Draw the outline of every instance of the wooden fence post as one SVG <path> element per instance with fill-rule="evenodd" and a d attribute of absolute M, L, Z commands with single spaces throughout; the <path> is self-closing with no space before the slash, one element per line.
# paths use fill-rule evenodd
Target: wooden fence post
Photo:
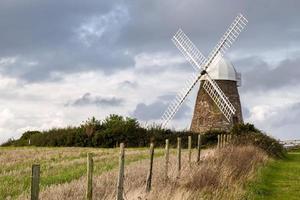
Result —
<path fill-rule="evenodd" d="M 39 198 L 39 190 L 40 174 L 40 165 L 38 164 L 34 164 L 33 166 L 32 164 L 32 169 L 31 186 L 31 200 L 38 200 Z"/>
<path fill-rule="evenodd" d="M 177 164 L 178 176 L 180 175 L 181 165 L 181 139 L 179 136 L 177 139 L 178 142 L 177 147 L 177 152 L 178 150 L 177 154 L 178 158 Z"/>
<path fill-rule="evenodd" d="M 198 134 L 197 149 L 197 163 L 199 164 L 200 163 L 200 159 L 201 147 L 201 134 Z"/>
<path fill-rule="evenodd" d="M 125 155 L 123 154 L 125 154 L 124 149 L 124 143 L 120 143 L 120 147 L 119 164 L 119 172 L 117 186 L 117 198 L 115 199 L 119 200 L 123 200 L 123 193 L 124 177 L 124 162 L 125 158 L 124 160 Z"/>
<path fill-rule="evenodd" d="M 217 139 L 217 147 L 219 150 L 220 146 L 220 134 L 218 134 Z"/>
<path fill-rule="evenodd" d="M 192 137 L 190 136 L 188 136 L 188 158 L 189 166 L 191 166 L 191 162 L 192 150 Z"/>
<path fill-rule="evenodd" d="M 87 186 L 86 199 L 88 200 L 92 200 L 93 192 L 93 162 L 92 153 L 88 153 L 87 156 Z"/>
<path fill-rule="evenodd" d="M 168 179 L 168 172 L 169 158 L 169 141 L 170 140 L 166 139 L 165 150 L 165 174 L 164 178 L 165 176 L 165 181 L 169 180 Z"/>
<path fill-rule="evenodd" d="M 229 136 L 230 135 L 226 134 L 226 147 L 228 145 L 229 141 Z"/>
<path fill-rule="evenodd" d="M 230 142 L 230 134 L 228 134 L 227 137 L 227 146 Z"/>
<path fill-rule="evenodd" d="M 152 178 L 153 160 L 154 154 L 154 145 L 152 142 L 150 145 L 150 165 L 148 174 L 146 184 L 146 192 L 150 192 L 151 188 Z"/>

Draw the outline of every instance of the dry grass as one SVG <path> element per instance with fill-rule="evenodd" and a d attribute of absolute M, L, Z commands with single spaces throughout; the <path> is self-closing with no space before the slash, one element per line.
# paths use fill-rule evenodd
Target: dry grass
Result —
<path fill-rule="evenodd" d="M 176 157 L 171 155 L 170 162 L 169 180 L 166 183 L 163 179 L 164 158 L 158 158 L 154 160 L 154 173 L 151 193 L 145 193 L 145 182 L 147 175 L 148 165 L 148 161 L 146 160 L 126 166 L 125 181 L 125 192 L 124 199 L 168 200 L 185 199 L 241 199 L 244 194 L 243 184 L 252 177 L 256 168 L 260 165 L 266 162 L 267 158 L 266 154 L 260 150 L 252 146 L 245 146 L 243 147 L 227 147 L 220 150 L 208 150 L 202 153 L 200 166 L 193 162 L 191 166 L 188 165 L 186 152 L 183 153 L 183 165 L 179 178 L 176 169 Z M 85 199 L 85 190 L 86 182 L 84 177 L 70 182 L 58 185 L 52 185 L 44 189 L 40 195 L 41 199 L 49 200 L 72 199 Z M 94 199 L 115 199 L 115 194 L 117 175 L 117 171 L 114 170 L 94 177 Z M 26 199 L 29 197 L 24 195 L 18 199 Z"/>
<path fill-rule="evenodd" d="M 95 175 L 99 175 L 105 172 L 112 170 L 118 166 L 118 155 L 119 151 L 117 148 L 113 149 L 89 148 L 44 148 L 30 147 L 24 148 L 16 147 L 0 148 L 0 199 L 15 199 L 19 197 L 19 199 L 24 199 L 30 190 L 30 185 L 31 165 L 38 162 L 41 166 L 41 191 L 53 185 L 57 185 L 65 183 L 69 183 L 75 180 L 80 180 L 82 176 L 86 173 L 86 155 L 89 151 L 94 154 L 95 166 Z M 135 161 L 147 158 L 148 154 L 148 149 L 144 148 L 129 148 L 127 151 L 127 162 L 135 162 Z M 157 149 L 157 155 L 162 155 L 162 150 Z"/>

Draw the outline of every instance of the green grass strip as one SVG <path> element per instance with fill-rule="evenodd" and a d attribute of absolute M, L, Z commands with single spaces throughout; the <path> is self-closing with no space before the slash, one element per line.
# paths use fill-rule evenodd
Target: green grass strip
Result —
<path fill-rule="evenodd" d="M 286 159 L 280 160 L 273 160 L 264 167 L 259 170 L 256 180 L 250 183 L 246 199 L 261 200 L 300 200 L 300 151 L 296 151 L 294 152 L 289 152 Z"/>

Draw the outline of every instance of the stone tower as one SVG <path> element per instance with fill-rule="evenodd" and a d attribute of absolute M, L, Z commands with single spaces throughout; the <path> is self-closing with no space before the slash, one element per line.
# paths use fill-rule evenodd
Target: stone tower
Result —
<path fill-rule="evenodd" d="M 232 127 L 234 123 L 242 123 L 243 121 L 241 106 L 238 90 L 237 86 L 240 86 L 241 78 L 240 74 L 236 72 L 234 66 L 220 54 L 218 54 L 215 60 L 210 66 L 207 71 L 210 74 L 211 78 L 215 80 L 221 89 L 229 99 L 233 106 L 235 107 L 236 111 L 235 115 L 229 123 L 225 117 L 211 98 L 206 92 L 202 86 L 204 79 L 201 79 L 201 85 L 198 92 L 194 110 L 194 112 L 190 130 L 193 132 L 203 133 L 209 130 L 228 130 Z"/>

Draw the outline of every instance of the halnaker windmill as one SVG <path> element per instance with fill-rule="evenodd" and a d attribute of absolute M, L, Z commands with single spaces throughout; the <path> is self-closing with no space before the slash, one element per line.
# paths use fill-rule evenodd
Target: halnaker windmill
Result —
<path fill-rule="evenodd" d="M 192 76 L 186 83 L 184 88 L 178 93 L 176 97 L 169 105 L 162 117 L 163 125 L 161 126 L 166 127 L 168 123 L 174 116 L 189 94 L 196 84 L 200 81 L 200 86 L 195 105 L 193 117 L 191 125 L 190 131 L 202 133 L 208 130 L 229 130 L 234 124 L 243 122 L 240 99 L 237 87 L 240 86 L 241 80 L 241 75 L 236 71 L 234 67 L 223 55 L 231 46 L 248 22 L 246 18 L 240 13 L 233 22 L 212 51 L 206 59 L 202 54 L 181 29 L 173 36 L 172 41 L 194 68 L 196 72 Z"/>

